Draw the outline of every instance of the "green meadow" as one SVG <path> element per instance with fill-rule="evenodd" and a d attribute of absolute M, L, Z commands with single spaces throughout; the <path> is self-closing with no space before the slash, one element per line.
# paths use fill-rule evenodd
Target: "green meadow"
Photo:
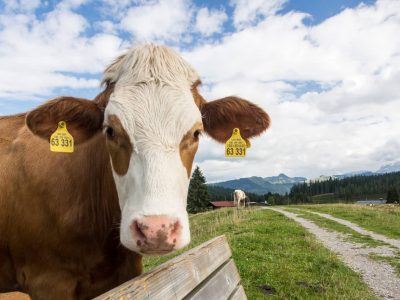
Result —
<path fill-rule="evenodd" d="M 361 280 L 359 275 L 347 267 L 332 253 L 315 240 L 313 236 L 296 223 L 273 211 L 261 209 L 223 209 L 190 216 L 192 243 L 185 249 L 172 255 L 161 257 L 146 257 L 144 261 L 146 271 L 150 270 L 161 263 L 186 250 L 202 243 L 218 235 L 225 234 L 230 244 L 248 299 L 322 299 L 376 299 L 372 292 Z"/>

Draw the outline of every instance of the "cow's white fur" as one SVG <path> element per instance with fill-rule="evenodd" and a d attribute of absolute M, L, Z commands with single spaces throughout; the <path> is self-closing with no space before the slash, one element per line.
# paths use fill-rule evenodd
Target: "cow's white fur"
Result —
<path fill-rule="evenodd" d="M 247 197 L 243 190 L 235 190 L 234 193 L 234 202 L 237 207 L 240 207 L 241 203 L 242 202 L 243 202 L 243 206 L 247 205 L 246 204 L 246 197 Z"/>
<path fill-rule="evenodd" d="M 114 115 L 118 116 L 134 147 L 134 152 L 131 157 L 128 172 L 123 176 L 113 173 L 118 193 L 122 215 L 120 235 L 122 243 L 131 250 L 140 252 L 131 235 L 130 226 L 135 218 L 150 215 L 167 215 L 178 219 L 182 226 L 182 235 L 174 248 L 178 249 L 188 244 L 190 240 L 188 217 L 186 210 L 186 200 L 189 181 L 186 170 L 180 157 L 179 145 L 183 137 L 194 124 L 201 121 L 201 114 L 193 99 L 190 88 L 193 83 L 198 80 L 198 76 L 194 69 L 172 50 L 162 46 L 145 45 L 130 50 L 125 57 L 108 69 L 104 76 L 104 81 L 115 82 L 115 87 L 105 111 L 105 124 L 109 115 Z"/>

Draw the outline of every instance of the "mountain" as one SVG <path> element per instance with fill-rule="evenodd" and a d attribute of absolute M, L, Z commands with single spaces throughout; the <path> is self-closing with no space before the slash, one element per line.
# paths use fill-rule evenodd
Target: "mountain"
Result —
<path fill-rule="evenodd" d="M 282 173 L 277 176 L 268 177 L 262 178 L 266 181 L 273 184 L 286 184 L 303 182 L 307 179 L 303 177 L 292 177 L 292 178 Z"/>
<path fill-rule="evenodd" d="M 369 171 L 357 171 L 355 172 L 351 172 L 343 174 L 337 175 L 327 175 L 329 176 L 324 175 L 320 175 L 319 177 L 306 180 L 306 183 L 321 182 L 327 181 L 331 179 L 333 180 L 336 179 L 342 179 L 350 177 L 359 176 L 370 176 L 376 174 L 376 173 Z"/>
<path fill-rule="evenodd" d="M 390 164 L 383 166 L 374 173 L 376 173 L 380 174 L 396 172 L 400 171 L 400 161 L 399 161 L 392 164 Z"/>
<path fill-rule="evenodd" d="M 243 178 L 237 179 L 221 182 L 214 183 L 210 185 L 231 189 L 240 189 L 251 193 L 260 194 L 258 195 L 269 193 L 267 192 L 283 194 L 288 193 L 293 185 L 297 183 L 303 182 L 307 179 L 303 177 L 289 177 L 284 174 L 279 174 L 278 176 L 266 177 L 265 178 L 253 176 L 254 177 Z"/>
<path fill-rule="evenodd" d="M 394 163 L 382 166 L 375 172 L 365 170 L 361 171 L 350 172 L 348 173 L 337 175 L 330 175 L 328 176 L 322 175 L 316 178 L 313 178 L 306 181 L 308 183 L 317 182 L 321 182 L 326 181 L 330 179 L 342 179 L 357 176 L 368 176 L 384 174 L 388 173 L 399 172 L 400 170 L 400 161 Z"/>
<path fill-rule="evenodd" d="M 322 182 L 331 179 L 342 179 L 355 176 L 368 176 L 396 172 L 400 171 L 400 161 L 387 165 L 383 166 L 375 172 L 369 171 L 359 171 L 336 175 L 331 175 L 327 176 L 323 175 L 319 177 L 307 180 L 305 177 L 290 177 L 284 174 L 279 174 L 278 176 L 264 177 L 260 177 L 254 176 L 245 178 L 241 178 L 227 181 L 210 184 L 210 186 L 216 186 L 228 189 L 240 189 L 252 193 L 260 195 L 265 194 L 269 192 L 282 194 L 289 193 L 292 186 L 296 184 L 305 182 L 309 183 L 314 182 Z"/>

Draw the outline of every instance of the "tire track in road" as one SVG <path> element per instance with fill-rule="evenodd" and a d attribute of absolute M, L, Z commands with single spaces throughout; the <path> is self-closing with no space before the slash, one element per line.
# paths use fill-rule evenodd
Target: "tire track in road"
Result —
<path fill-rule="evenodd" d="M 365 247 L 365 245 L 348 241 L 346 235 L 338 232 L 332 232 L 318 226 L 313 222 L 298 216 L 297 214 L 278 208 L 268 207 L 264 209 L 269 209 L 282 214 L 287 217 L 297 222 L 311 233 L 326 247 L 337 254 L 344 263 L 362 276 L 363 281 L 369 286 L 380 299 L 400 299 L 400 279 L 391 265 L 382 261 L 376 261 L 369 258 L 368 255 L 373 253 L 375 254 L 393 256 L 395 255 L 392 249 L 386 246 L 374 247 Z"/>

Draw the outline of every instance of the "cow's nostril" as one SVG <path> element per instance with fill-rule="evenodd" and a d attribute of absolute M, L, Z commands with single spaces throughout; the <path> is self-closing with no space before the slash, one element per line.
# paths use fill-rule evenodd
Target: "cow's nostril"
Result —
<path fill-rule="evenodd" d="M 136 221 L 135 220 L 131 226 L 131 228 L 135 231 L 139 238 L 143 239 L 147 238 L 146 237 L 143 231 L 144 230 L 143 225 L 139 223 Z"/>
<path fill-rule="evenodd" d="M 155 253 L 158 251 L 162 251 L 163 253 L 172 251 L 181 237 L 182 230 L 182 226 L 180 222 L 177 218 L 172 218 L 168 216 L 154 216 L 146 216 L 133 220 L 130 227 L 133 240 L 142 253 Z"/>

